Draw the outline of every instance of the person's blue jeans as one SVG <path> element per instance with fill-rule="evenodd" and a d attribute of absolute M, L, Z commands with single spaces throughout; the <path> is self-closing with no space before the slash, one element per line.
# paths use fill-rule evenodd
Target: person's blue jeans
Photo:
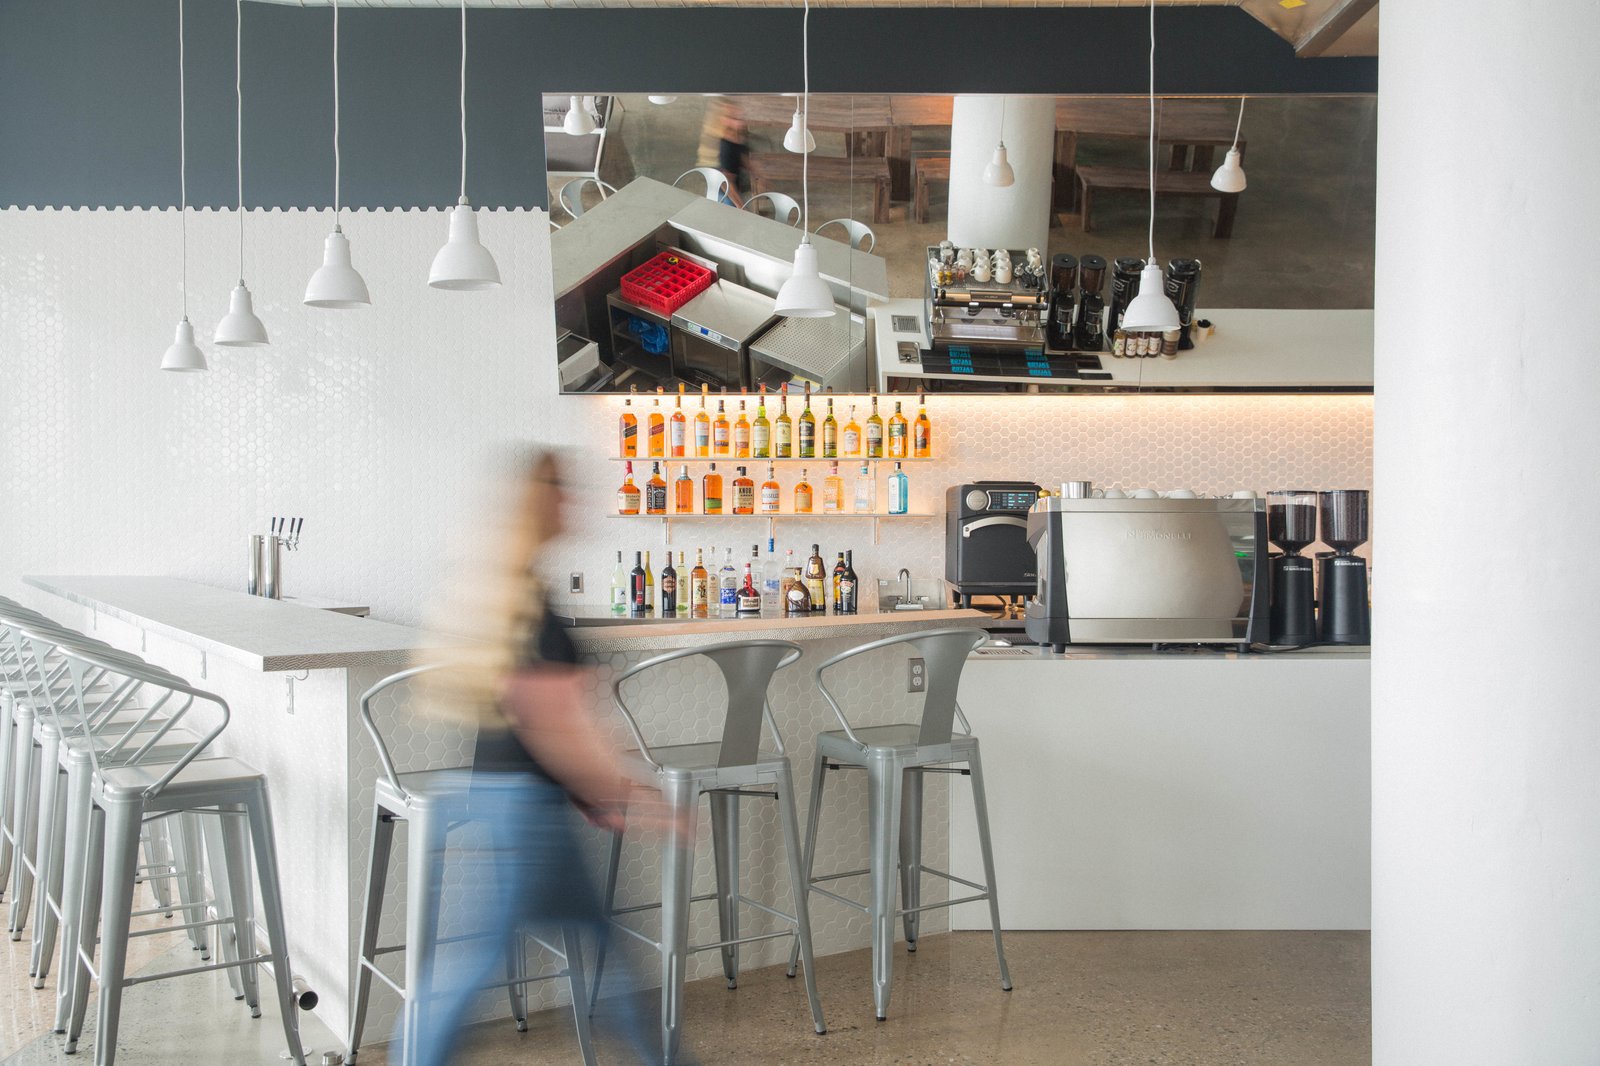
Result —
<path fill-rule="evenodd" d="M 450 1061 L 468 1011 L 486 985 L 500 981 L 506 964 L 505 935 L 517 927 L 572 928 L 592 942 L 605 933 L 605 917 L 576 834 L 577 816 L 561 787 L 532 773 L 473 773 L 464 813 L 474 824 L 465 830 L 484 843 L 450 855 L 454 869 L 446 881 L 457 882 L 471 896 L 471 921 L 448 923 L 467 926 L 473 936 L 438 952 L 415 1001 L 419 1012 L 414 1060 L 417 1066 L 443 1066 Z M 643 1062 L 656 1058 L 655 1046 L 632 995 L 608 1000 L 620 1009 L 617 1024 Z M 432 861 L 444 862 L 447 855 L 437 855 Z"/>

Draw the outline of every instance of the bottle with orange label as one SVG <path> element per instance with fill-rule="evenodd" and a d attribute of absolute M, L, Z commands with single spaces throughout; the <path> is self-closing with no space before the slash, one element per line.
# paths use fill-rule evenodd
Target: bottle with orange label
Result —
<path fill-rule="evenodd" d="M 808 480 L 806 470 L 802 467 L 800 479 L 796 484 L 794 491 L 794 513 L 799 514 L 808 514 L 813 512 L 813 504 L 814 496 L 813 489 Z"/>
<path fill-rule="evenodd" d="M 744 458 L 750 458 L 752 428 L 746 412 L 746 400 L 742 395 L 739 402 L 738 416 L 733 426 L 732 433 L 734 453 L 735 457 Z"/>
<path fill-rule="evenodd" d="M 685 457 L 687 449 L 687 420 L 683 412 L 684 385 L 680 382 L 676 399 L 676 406 L 670 420 L 668 430 L 668 442 L 669 452 L 672 457 Z"/>
<path fill-rule="evenodd" d="M 666 416 L 659 405 L 664 391 L 659 385 L 647 423 L 647 444 L 649 457 L 663 457 L 665 453 L 666 427 Z"/>
<path fill-rule="evenodd" d="M 712 454 L 717 457 L 731 457 L 731 429 L 726 410 L 726 397 L 718 399 L 718 407 L 716 415 L 712 422 Z"/>
<path fill-rule="evenodd" d="M 769 462 L 767 477 L 761 486 L 760 493 L 760 509 L 762 513 L 769 514 L 779 513 L 781 508 L 781 487 L 776 479 L 774 466 Z"/>
<path fill-rule="evenodd" d="M 632 408 L 632 394 L 624 400 L 624 407 L 619 420 L 619 455 L 623 457 L 638 457 L 638 420 Z"/>
<path fill-rule="evenodd" d="M 732 482 L 733 514 L 750 515 L 755 513 L 755 482 L 748 476 L 746 467 L 740 465 L 736 470 L 736 475 Z"/>
<path fill-rule="evenodd" d="M 919 391 L 918 401 L 919 409 L 912 431 L 913 441 L 913 458 L 931 458 L 931 423 L 926 410 L 925 394 Z"/>
<path fill-rule="evenodd" d="M 625 515 L 636 515 L 640 513 L 641 494 L 640 490 L 633 480 L 633 465 L 631 461 L 625 464 L 625 481 L 618 491 L 618 513 Z"/>
<path fill-rule="evenodd" d="M 710 417 L 707 409 L 708 395 L 708 385 L 701 384 L 700 408 L 694 419 L 694 455 L 699 458 L 704 458 L 710 456 L 711 436 L 711 426 Z"/>

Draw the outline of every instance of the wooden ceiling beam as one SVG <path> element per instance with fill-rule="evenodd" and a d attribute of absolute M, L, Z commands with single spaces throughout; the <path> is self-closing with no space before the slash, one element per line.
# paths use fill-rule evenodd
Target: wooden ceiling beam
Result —
<path fill-rule="evenodd" d="M 1323 16 L 1294 42 L 1297 58 L 1312 58 L 1321 56 L 1361 20 L 1366 14 L 1377 6 L 1378 0 L 1339 0 Z"/>

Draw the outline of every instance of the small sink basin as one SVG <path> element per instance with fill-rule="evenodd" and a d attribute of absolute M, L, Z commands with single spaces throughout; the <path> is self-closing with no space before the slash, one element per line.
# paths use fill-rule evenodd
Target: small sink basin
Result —
<path fill-rule="evenodd" d="M 880 579 L 877 584 L 877 605 L 880 612 L 941 609 L 946 603 L 945 582 L 941 579 L 912 579 L 908 596 L 905 581 Z"/>

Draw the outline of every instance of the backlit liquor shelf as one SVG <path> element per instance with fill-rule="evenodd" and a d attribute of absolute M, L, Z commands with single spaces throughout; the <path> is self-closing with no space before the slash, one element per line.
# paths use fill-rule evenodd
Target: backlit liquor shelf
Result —
<path fill-rule="evenodd" d="M 783 464 L 796 464 L 801 463 L 814 465 L 832 463 L 846 464 L 915 463 L 936 461 L 939 457 L 929 455 L 912 457 L 866 456 L 857 455 L 837 456 L 757 458 L 746 456 L 703 456 L 651 455 L 633 456 L 607 456 L 611 462 L 629 462 L 643 464 L 655 462 L 675 464 L 700 465 L 715 463 L 752 465 L 764 463 Z"/>

